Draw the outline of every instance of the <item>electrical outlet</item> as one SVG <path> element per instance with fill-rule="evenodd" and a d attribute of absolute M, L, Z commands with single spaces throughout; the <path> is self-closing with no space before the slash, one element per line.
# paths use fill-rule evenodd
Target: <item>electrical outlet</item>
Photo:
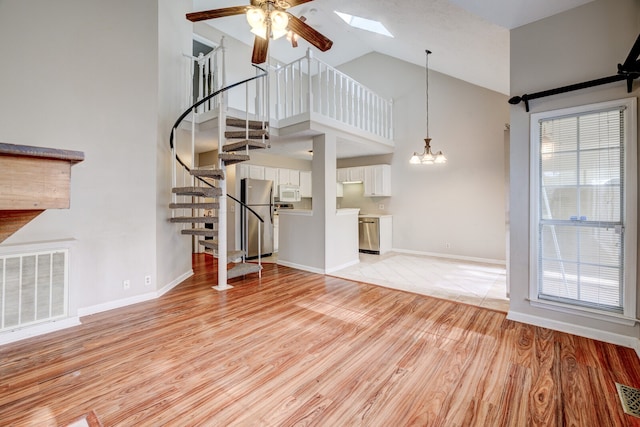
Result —
<path fill-rule="evenodd" d="M 145 276 L 144 280 L 145 286 L 150 286 L 151 284 L 151 277 L 152 276 L 149 275 Z"/>
<path fill-rule="evenodd" d="M 130 289 L 130 280 L 124 280 L 123 283 L 123 289 L 126 290 Z"/>
<path fill-rule="evenodd" d="M 445 246 L 447 249 L 451 248 L 451 245 L 448 241 L 446 244 L 445 242 Z"/>
<path fill-rule="evenodd" d="M 384 210 L 385 206 L 384 204 L 379 204 L 378 208 L 380 209 L 378 210 Z"/>

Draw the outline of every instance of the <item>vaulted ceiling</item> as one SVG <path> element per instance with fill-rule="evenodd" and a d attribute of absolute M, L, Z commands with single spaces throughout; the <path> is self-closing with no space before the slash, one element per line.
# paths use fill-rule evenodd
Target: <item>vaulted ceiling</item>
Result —
<path fill-rule="evenodd" d="M 509 94 L 509 29 L 529 23 L 587 3 L 593 0 L 349 0 L 315 0 L 289 9 L 293 15 L 307 17 L 307 23 L 334 41 L 333 48 L 326 52 L 314 51 L 314 55 L 330 65 L 337 66 L 368 53 L 374 51 L 416 64 L 424 66 L 424 52 L 426 48 L 433 52 L 429 59 L 429 67 L 434 70 L 504 94 Z M 250 45 L 254 42 L 244 16 L 233 16 L 206 21 L 212 26 Z M 395 36 L 391 38 L 350 27 L 333 12 L 338 11 L 380 21 Z M 270 54 L 282 62 L 289 62 L 302 56 L 309 45 L 304 40 L 296 50 L 286 40 L 281 39 L 271 43 Z M 194 0 L 193 11 L 197 11 L 248 4 L 250 0 Z"/>

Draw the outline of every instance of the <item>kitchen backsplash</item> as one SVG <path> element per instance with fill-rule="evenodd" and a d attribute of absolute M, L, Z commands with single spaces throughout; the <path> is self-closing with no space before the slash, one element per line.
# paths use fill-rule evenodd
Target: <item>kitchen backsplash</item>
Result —
<path fill-rule="evenodd" d="M 355 183 L 351 184 L 343 184 L 343 197 L 337 198 L 337 208 L 359 208 L 361 213 L 378 214 L 389 214 L 391 213 L 390 209 L 391 197 L 363 197 L 363 183 Z"/>

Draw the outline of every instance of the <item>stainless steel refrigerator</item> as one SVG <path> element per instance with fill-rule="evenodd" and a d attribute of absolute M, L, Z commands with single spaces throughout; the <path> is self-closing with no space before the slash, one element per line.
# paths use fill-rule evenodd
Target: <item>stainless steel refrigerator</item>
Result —
<path fill-rule="evenodd" d="M 246 178 L 241 180 L 241 201 L 248 206 L 260 216 L 264 222 L 260 224 L 260 249 L 258 246 L 258 225 L 260 221 L 255 215 L 241 207 L 241 237 L 242 247 L 248 259 L 257 258 L 259 253 L 262 256 L 270 256 L 273 252 L 273 181 L 269 180 L 259 180 Z"/>

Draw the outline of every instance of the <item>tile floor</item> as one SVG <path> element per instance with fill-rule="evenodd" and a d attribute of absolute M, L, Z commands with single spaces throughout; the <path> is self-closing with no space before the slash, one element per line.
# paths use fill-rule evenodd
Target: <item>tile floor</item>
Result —
<path fill-rule="evenodd" d="M 383 255 L 360 254 L 360 263 L 356 265 L 331 273 L 334 276 L 432 296 L 488 308 L 504 312 L 508 311 L 509 301 L 506 295 L 506 271 L 504 266 L 409 254 L 391 252 Z"/>

